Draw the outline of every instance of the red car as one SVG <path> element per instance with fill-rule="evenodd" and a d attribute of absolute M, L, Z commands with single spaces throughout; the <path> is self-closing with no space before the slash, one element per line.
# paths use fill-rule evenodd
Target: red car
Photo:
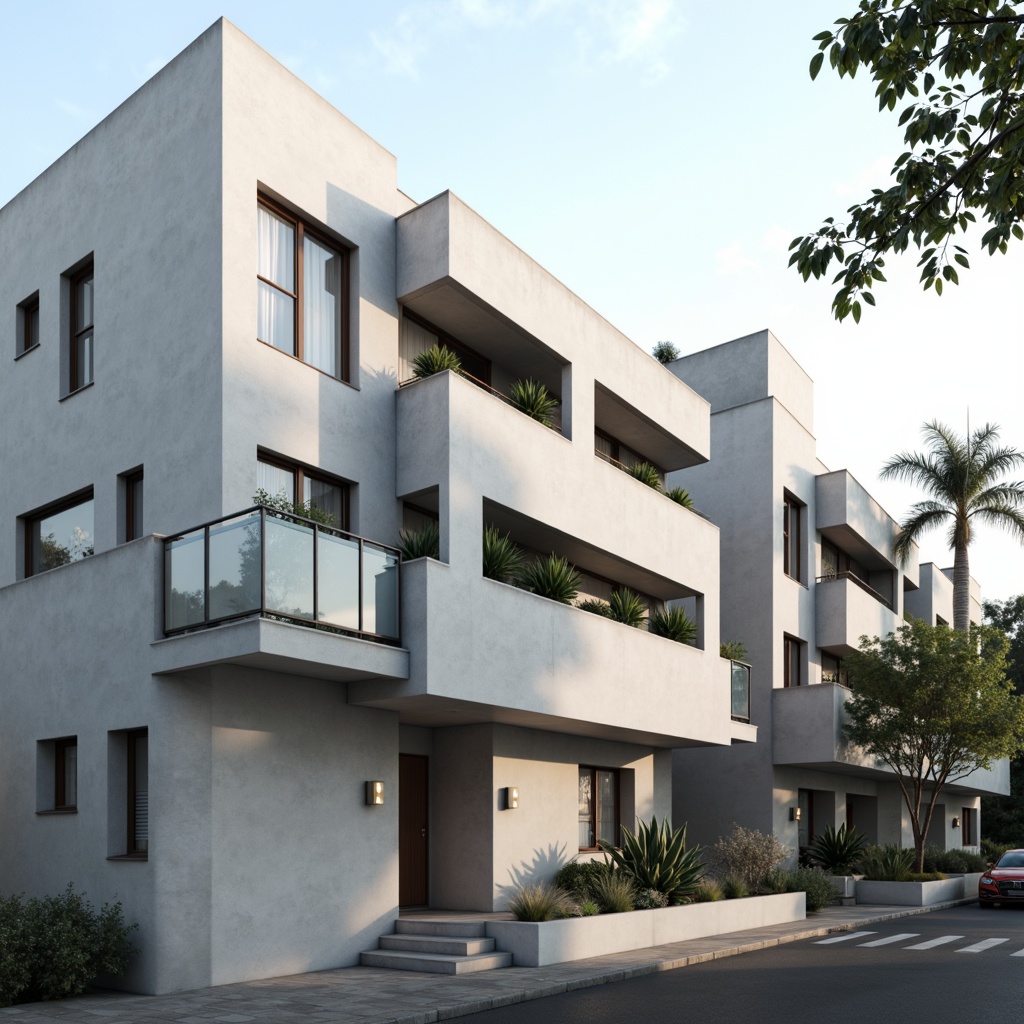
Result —
<path fill-rule="evenodd" d="M 981 907 L 991 907 L 999 903 L 1024 902 L 1024 849 L 1009 850 L 1001 856 L 996 864 L 992 865 L 982 876 L 979 882 L 979 903 Z"/>

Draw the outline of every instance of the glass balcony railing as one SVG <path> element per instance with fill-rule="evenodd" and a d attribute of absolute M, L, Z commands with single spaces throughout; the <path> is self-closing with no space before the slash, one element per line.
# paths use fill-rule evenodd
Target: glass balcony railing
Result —
<path fill-rule="evenodd" d="M 166 636 L 256 614 L 391 643 L 399 641 L 400 557 L 399 550 L 309 520 L 259 506 L 200 526 L 165 541 L 164 618 Z"/>
<path fill-rule="evenodd" d="M 741 662 L 731 661 L 731 716 L 734 721 L 749 722 L 750 718 L 750 666 Z"/>

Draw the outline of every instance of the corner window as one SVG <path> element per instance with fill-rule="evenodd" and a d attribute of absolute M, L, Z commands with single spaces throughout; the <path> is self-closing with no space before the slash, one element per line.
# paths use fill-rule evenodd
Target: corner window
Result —
<path fill-rule="evenodd" d="M 619 828 L 619 774 L 617 770 L 579 766 L 579 849 L 597 849 L 599 839 L 614 845 L 618 844 Z"/>
<path fill-rule="evenodd" d="M 94 505 L 91 487 L 88 492 L 60 502 L 25 518 L 25 575 L 29 576 L 83 559 L 94 553 Z"/>
<path fill-rule="evenodd" d="M 257 210 L 257 275 L 258 305 L 257 338 L 332 376 L 347 380 L 347 306 L 348 252 L 310 229 L 291 213 L 261 198 Z"/>
<path fill-rule="evenodd" d="M 260 455 L 257 465 L 257 489 L 262 490 L 272 497 L 283 496 L 293 504 L 309 504 L 331 516 L 333 528 L 344 530 L 348 528 L 348 488 L 346 484 L 326 478 L 306 469 L 301 465 Z"/>
<path fill-rule="evenodd" d="M 139 729 L 126 732 L 127 768 L 127 833 L 126 856 L 143 858 L 148 857 L 149 833 L 148 782 L 148 729 Z"/>
<path fill-rule="evenodd" d="M 123 485 L 124 511 L 123 538 L 126 543 L 144 536 L 143 529 L 143 470 L 140 468 L 122 476 Z"/>
<path fill-rule="evenodd" d="M 785 635 L 783 647 L 784 662 L 783 669 L 783 687 L 794 687 L 802 684 L 803 643 L 799 640 Z"/>
<path fill-rule="evenodd" d="M 93 382 L 94 303 L 93 298 L 93 265 L 91 261 L 70 279 L 71 306 L 69 350 L 70 360 L 69 390 L 73 392 Z"/>
<path fill-rule="evenodd" d="M 16 338 L 16 358 L 34 348 L 39 344 L 39 293 L 37 293 L 20 303 L 17 309 Z"/>
<path fill-rule="evenodd" d="M 783 569 L 785 574 L 798 581 L 802 581 L 802 561 L 801 557 L 802 539 L 802 522 L 804 505 L 787 492 L 784 496 L 783 519 Z"/>

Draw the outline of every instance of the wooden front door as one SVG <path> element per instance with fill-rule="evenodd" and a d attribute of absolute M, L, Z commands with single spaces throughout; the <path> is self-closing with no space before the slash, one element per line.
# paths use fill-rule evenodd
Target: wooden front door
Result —
<path fill-rule="evenodd" d="M 417 755 L 400 754 L 399 775 L 399 905 L 407 907 L 428 905 L 428 757 Z"/>

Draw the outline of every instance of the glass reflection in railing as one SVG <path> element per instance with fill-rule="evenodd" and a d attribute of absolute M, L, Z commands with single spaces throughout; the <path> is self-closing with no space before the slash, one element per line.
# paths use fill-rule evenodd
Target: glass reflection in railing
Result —
<path fill-rule="evenodd" d="M 750 717 L 750 667 L 743 663 L 732 661 L 731 666 L 731 717 L 735 720 L 748 722 Z"/>

